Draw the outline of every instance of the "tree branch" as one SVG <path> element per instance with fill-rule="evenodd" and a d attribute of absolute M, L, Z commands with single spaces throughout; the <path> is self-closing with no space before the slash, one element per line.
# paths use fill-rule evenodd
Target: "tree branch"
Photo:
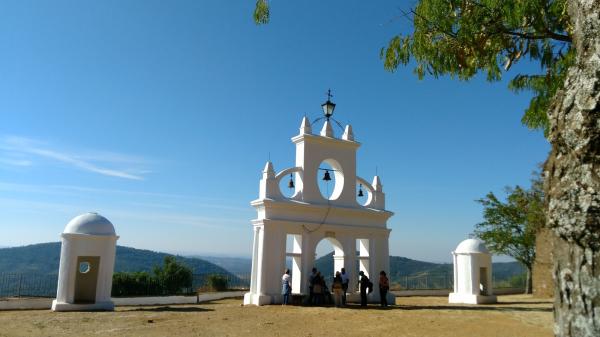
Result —
<path fill-rule="evenodd" d="M 545 34 L 530 34 L 519 32 L 511 31 L 504 28 L 500 32 L 508 35 L 515 36 L 530 40 L 551 39 L 567 42 L 572 42 L 571 38 L 567 35 L 563 35 L 552 32 L 548 30 Z"/>

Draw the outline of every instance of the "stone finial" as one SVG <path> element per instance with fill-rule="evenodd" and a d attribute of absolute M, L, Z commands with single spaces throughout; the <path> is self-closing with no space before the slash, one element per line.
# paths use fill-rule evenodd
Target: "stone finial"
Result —
<path fill-rule="evenodd" d="M 382 191 L 383 186 L 382 186 L 380 177 L 376 175 L 377 176 L 374 176 L 372 185 L 375 191 Z"/>
<path fill-rule="evenodd" d="M 310 123 L 307 117 L 305 116 L 304 116 L 301 123 L 300 130 L 300 134 L 311 134 L 312 132 L 312 128 Z"/>
<path fill-rule="evenodd" d="M 263 178 L 269 178 L 267 179 L 275 178 L 275 173 L 274 168 L 272 162 L 268 161 L 267 162 L 263 171 Z"/>
<path fill-rule="evenodd" d="M 320 135 L 325 137 L 329 137 L 333 138 L 334 137 L 333 133 L 333 129 L 329 120 L 326 120 L 320 133 Z"/>
<path fill-rule="evenodd" d="M 342 138 L 343 140 L 354 141 L 354 137 L 353 130 L 351 125 L 346 125 Z"/>
<path fill-rule="evenodd" d="M 278 199 L 281 197 L 281 193 L 277 184 L 276 175 L 272 163 L 268 160 L 263 171 L 263 175 L 259 185 L 259 199 Z"/>

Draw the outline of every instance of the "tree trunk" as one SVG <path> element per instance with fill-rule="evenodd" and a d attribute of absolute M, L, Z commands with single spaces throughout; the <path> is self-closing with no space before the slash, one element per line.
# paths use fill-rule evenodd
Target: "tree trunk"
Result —
<path fill-rule="evenodd" d="M 526 280 L 525 287 L 525 294 L 532 294 L 532 274 L 531 267 L 529 266 L 527 266 Z"/>
<path fill-rule="evenodd" d="M 554 331 L 557 336 L 600 336 L 600 104 L 600 0 L 568 0 L 568 9 L 571 20 L 571 33 L 576 51 L 576 63 L 569 70 L 563 89 L 557 93 L 553 106 L 549 109 L 551 153 L 546 165 L 546 187 L 548 224 L 555 234 L 554 261 L 555 301 L 554 305 L 555 325 Z"/>

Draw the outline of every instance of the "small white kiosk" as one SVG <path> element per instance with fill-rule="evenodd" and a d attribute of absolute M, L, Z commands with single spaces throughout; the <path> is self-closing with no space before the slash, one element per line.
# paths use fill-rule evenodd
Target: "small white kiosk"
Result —
<path fill-rule="evenodd" d="M 493 294 L 492 283 L 492 268 L 491 255 L 482 241 L 475 239 L 468 239 L 461 242 L 452 254 L 454 267 L 454 286 L 453 293 L 449 293 L 449 303 L 481 304 L 482 303 L 496 303 L 497 299 Z"/>
<path fill-rule="evenodd" d="M 262 305 L 282 302 L 281 287 L 281 276 L 286 268 L 286 260 L 290 259 L 292 267 L 292 293 L 305 295 L 309 293 L 309 276 L 314 265 L 316 248 L 321 240 L 328 240 L 334 247 L 334 270 L 346 269 L 350 279 L 348 301 L 358 301 L 358 271 L 362 271 L 377 285 L 380 270 L 389 271 L 389 259 L 388 240 L 391 230 L 387 226 L 387 220 L 394 214 L 385 208 L 385 196 L 380 177 L 375 175 L 371 183 L 356 174 L 356 153 L 360 145 L 354 138 L 352 127 L 347 125 L 340 139 L 335 137 L 330 119 L 335 104 L 329 101 L 322 105 L 326 119 L 319 134 L 313 133 L 311 123 L 304 116 L 298 135 L 291 139 L 296 147 L 296 164 L 277 173 L 270 161 L 266 163 L 260 183 L 259 199 L 250 202 L 257 212 L 257 218 L 252 221 L 254 237 L 251 281 L 250 290 L 244 297 L 244 304 Z M 288 187 L 295 190 L 290 197 L 283 196 L 279 182 L 290 177 Z M 323 195 L 318 186 L 320 180 L 332 183 L 330 196 Z M 370 302 L 379 302 L 379 291 L 373 291 L 368 298 Z M 357 202 L 357 187 L 359 196 L 367 197 L 365 202 Z M 394 303 L 395 295 L 388 293 L 388 303 Z M 331 165 L 330 169 L 320 168 L 323 163 Z M 333 275 L 324 275 L 329 283 Z"/>
<path fill-rule="evenodd" d="M 57 298 L 52 302 L 52 311 L 114 310 L 114 304 L 111 299 L 112 278 L 114 268 L 117 236 L 111 222 L 97 213 L 86 213 L 76 217 L 69 222 L 61 236 L 62 241 L 57 294 Z"/>

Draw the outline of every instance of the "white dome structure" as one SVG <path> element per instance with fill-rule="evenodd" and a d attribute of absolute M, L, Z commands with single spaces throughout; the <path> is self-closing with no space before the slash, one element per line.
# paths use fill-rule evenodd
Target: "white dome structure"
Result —
<path fill-rule="evenodd" d="M 114 305 L 111 299 L 112 277 L 114 268 L 117 237 L 113 224 L 106 218 L 96 213 L 85 213 L 74 218 L 68 223 L 61 236 L 61 252 L 57 293 L 57 297 L 52 304 L 52 311 L 114 310 Z"/>
<path fill-rule="evenodd" d="M 453 253 L 460 254 L 475 254 L 479 253 L 486 254 L 490 254 L 490 253 L 485 245 L 481 240 L 473 239 L 466 239 L 459 244 Z"/>
<path fill-rule="evenodd" d="M 76 234 L 99 235 L 116 236 L 115 230 L 113 224 L 109 220 L 102 216 L 97 213 L 89 212 L 80 215 L 72 219 L 67 225 L 63 233 Z"/>
<path fill-rule="evenodd" d="M 454 286 L 453 293 L 449 294 L 449 303 L 462 303 L 469 304 L 492 303 L 496 303 L 496 296 L 493 295 L 492 282 L 492 270 L 491 255 L 483 242 L 476 239 L 466 239 L 460 243 L 452 254 L 454 267 Z"/>

